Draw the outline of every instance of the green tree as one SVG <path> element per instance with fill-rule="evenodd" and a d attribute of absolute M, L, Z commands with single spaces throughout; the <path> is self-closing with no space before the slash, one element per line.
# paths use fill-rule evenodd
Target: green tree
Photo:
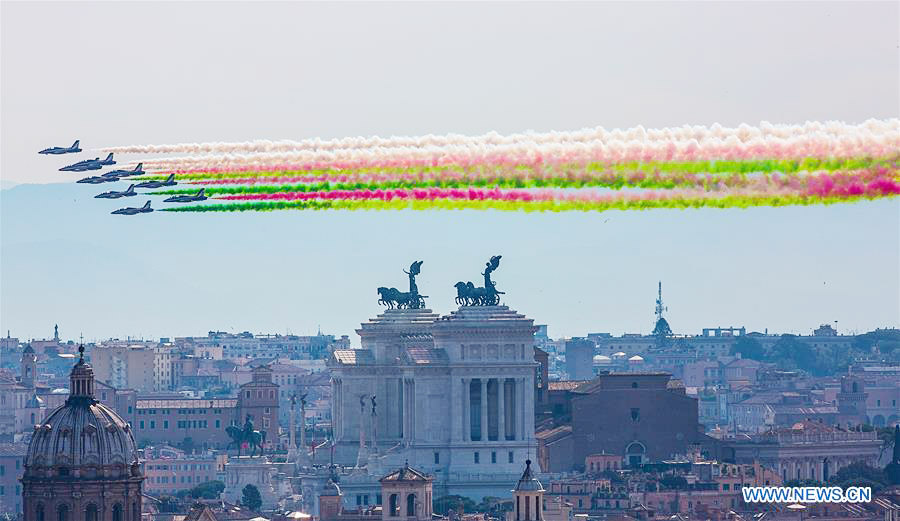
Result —
<path fill-rule="evenodd" d="M 741 358 L 762 361 L 765 357 L 765 351 L 762 345 L 755 338 L 744 335 L 740 335 L 731 348 L 731 355 L 740 354 Z"/>
<path fill-rule="evenodd" d="M 247 484 L 242 490 L 242 494 L 241 505 L 253 511 L 257 511 L 262 505 L 262 499 L 259 491 L 257 487 L 251 484 Z"/>
<path fill-rule="evenodd" d="M 476 511 L 476 503 L 469 498 L 458 495 L 448 495 L 437 498 L 433 501 L 433 511 L 437 514 L 444 516 L 446 516 L 449 510 L 453 510 L 458 513 L 463 512 L 470 513 Z"/>
<path fill-rule="evenodd" d="M 882 469 L 873 467 L 861 462 L 856 462 L 841 469 L 828 479 L 828 483 L 845 488 L 852 486 L 870 486 L 873 493 L 877 493 L 889 483 L 888 477 Z"/>
<path fill-rule="evenodd" d="M 215 480 L 211 480 L 197 485 L 188 491 L 188 495 L 195 499 L 218 499 L 220 494 L 225 490 L 225 483 Z"/>

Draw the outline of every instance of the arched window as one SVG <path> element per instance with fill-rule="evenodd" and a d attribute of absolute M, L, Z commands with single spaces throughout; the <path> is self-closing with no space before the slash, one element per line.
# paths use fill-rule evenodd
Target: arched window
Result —
<path fill-rule="evenodd" d="M 123 521 L 122 518 L 122 506 L 118 503 L 114 505 L 113 510 L 112 521 Z"/>
<path fill-rule="evenodd" d="M 410 517 L 416 516 L 415 507 L 415 494 L 408 494 L 406 501 L 406 515 Z"/>
<path fill-rule="evenodd" d="M 85 513 L 85 521 L 98 521 L 98 509 L 96 505 L 91 504 L 86 507 Z"/>
<path fill-rule="evenodd" d="M 60 505 L 57 509 L 58 517 L 57 515 L 58 521 L 69 521 L 69 510 L 67 505 Z"/>
<path fill-rule="evenodd" d="M 540 503 L 539 498 L 540 497 L 536 496 L 534 498 L 535 507 L 534 505 L 535 511 L 535 518 L 537 521 L 541 521 L 541 507 Z"/>
<path fill-rule="evenodd" d="M 36 515 L 36 521 L 45 521 L 45 512 L 44 507 L 42 504 L 38 504 L 36 507 L 35 511 Z"/>
<path fill-rule="evenodd" d="M 639 442 L 633 442 L 627 446 L 626 452 L 627 464 L 634 466 L 643 464 L 646 450 L 644 445 Z"/>
<path fill-rule="evenodd" d="M 530 512 L 531 508 L 531 503 L 528 499 L 527 497 L 524 498 L 525 506 L 525 521 L 532 521 L 531 518 Z"/>
<path fill-rule="evenodd" d="M 396 494 L 391 494 L 389 500 L 389 516 L 394 517 L 399 516 L 398 495 Z"/>

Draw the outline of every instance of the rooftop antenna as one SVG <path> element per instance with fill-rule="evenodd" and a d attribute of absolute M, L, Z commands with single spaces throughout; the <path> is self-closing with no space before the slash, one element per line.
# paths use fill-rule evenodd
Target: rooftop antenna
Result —
<path fill-rule="evenodd" d="M 663 318 L 663 312 L 668 310 L 663 304 L 661 290 L 661 281 L 659 281 L 658 286 L 658 297 L 656 301 L 655 314 L 658 321 Z"/>

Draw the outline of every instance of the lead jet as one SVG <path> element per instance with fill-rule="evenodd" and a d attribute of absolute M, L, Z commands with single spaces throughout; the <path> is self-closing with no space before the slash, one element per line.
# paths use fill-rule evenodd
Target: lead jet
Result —
<path fill-rule="evenodd" d="M 105 177 L 115 177 L 120 178 L 139 175 L 143 175 L 145 173 L 142 169 L 142 163 L 140 163 L 132 170 L 128 170 L 118 169 L 107 172 L 101 175 Z"/>
<path fill-rule="evenodd" d="M 106 182 L 114 182 L 119 180 L 118 177 L 93 176 L 92 176 L 90 177 L 84 178 L 77 181 L 77 183 L 96 184 L 100 184 Z"/>
<path fill-rule="evenodd" d="M 110 214 L 119 215 L 134 215 L 140 213 L 149 213 L 154 211 L 150 206 L 151 202 L 152 201 L 148 200 L 143 207 L 128 207 L 115 210 Z"/>
<path fill-rule="evenodd" d="M 166 202 L 177 202 L 182 203 L 202 201 L 207 199 L 207 196 L 204 195 L 205 188 L 201 188 L 196 195 L 183 195 L 173 196 L 168 198 L 163 201 Z"/>
<path fill-rule="evenodd" d="M 95 196 L 95 198 L 100 198 L 117 199 L 115 198 L 134 196 L 138 194 L 134 191 L 135 185 L 131 184 L 125 191 L 111 191 L 102 193 Z"/>
<path fill-rule="evenodd" d="M 136 184 L 136 188 L 158 188 L 166 186 L 173 186 L 178 184 L 174 180 L 176 174 L 170 174 L 166 180 L 160 181 L 147 181 Z"/>
<path fill-rule="evenodd" d="M 81 152 L 82 150 L 79 146 L 80 141 L 76 140 L 71 147 L 52 147 L 41 150 L 38 154 L 51 154 L 56 155 L 60 154 L 75 153 Z"/>

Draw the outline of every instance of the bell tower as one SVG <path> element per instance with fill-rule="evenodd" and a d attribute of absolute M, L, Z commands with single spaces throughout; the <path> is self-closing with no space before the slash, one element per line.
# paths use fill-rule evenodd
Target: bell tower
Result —
<path fill-rule="evenodd" d="M 544 517 L 543 514 L 543 496 L 544 490 L 541 483 L 534 475 L 531 466 L 531 461 L 529 458 L 526 462 L 526 467 L 524 472 L 513 491 L 514 510 L 507 514 L 507 521 L 542 521 Z"/>
<path fill-rule="evenodd" d="M 37 357 L 32 347 L 29 343 L 24 349 L 21 361 L 21 381 L 22 385 L 28 388 L 34 388 L 35 384 L 37 367 Z"/>

